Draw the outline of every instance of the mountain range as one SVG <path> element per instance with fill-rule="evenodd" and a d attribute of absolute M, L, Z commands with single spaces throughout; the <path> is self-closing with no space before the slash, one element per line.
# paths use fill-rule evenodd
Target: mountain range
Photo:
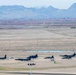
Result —
<path fill-rule="evenodd" d="M 58 9 L 51 6 L 47 7 L 35 8 L 29 8 L 22 6 L 17 5 L 9 6 L 0 6 L 0 20 L 13 19 L 43 19 L 56 18 L 76 18 L 76 3 L 75 3 L 72 5 L 67 9 Z"/>

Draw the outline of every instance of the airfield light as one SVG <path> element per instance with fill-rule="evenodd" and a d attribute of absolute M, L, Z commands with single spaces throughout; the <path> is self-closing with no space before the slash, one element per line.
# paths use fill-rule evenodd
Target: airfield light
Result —
<path fill-rule="evenodd" d="M 30 66 L 30 75 L 32 75 L 32 66 L 36 65 L 34 64 L 36 63 L 29 63 L 26 65 Z"/>

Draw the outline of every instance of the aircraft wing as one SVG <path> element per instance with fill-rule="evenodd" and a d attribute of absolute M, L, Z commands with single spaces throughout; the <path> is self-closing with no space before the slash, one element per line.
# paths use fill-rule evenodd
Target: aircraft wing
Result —
<path fill-rule="evenodd" d="M 62 56 L 62 59 L 69 59 L 73 58 L 69 55 L 66 55 Z"/>
<path fill-rule="evenodd" d="M 26 58 L 27 59 L 19 58 L 14 60 L 25 61 L 30 61 L 32 59 Z"/>
<path fill-rule="evenodd" d="M 59 55 L 62 57 L 67 57 L 69 55 Z"/>

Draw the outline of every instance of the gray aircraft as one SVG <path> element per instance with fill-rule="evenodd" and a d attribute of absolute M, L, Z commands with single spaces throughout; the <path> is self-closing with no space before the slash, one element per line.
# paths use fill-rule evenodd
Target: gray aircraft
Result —
<path fill-rule="evenodd" d="M 53 54 L 52 56 L 45 57 L 44 59 L 50 59 L 54 58 Z"/>
<path fill-rule="evenodd" d="M 70 59 L 76 56 L 76 53 L 72 53 L 74 54 L 66 55 L 68 54 L 64 55 L 59 55 L 63 58 L 61 59 Z"/>

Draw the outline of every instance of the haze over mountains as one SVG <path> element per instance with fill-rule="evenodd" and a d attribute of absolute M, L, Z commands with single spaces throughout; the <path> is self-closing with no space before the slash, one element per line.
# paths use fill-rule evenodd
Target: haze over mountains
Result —
<path fill-rule="evenodd" d="M 22 6 L 15 5 L 13 6 L 0 6 L 0 20 L 13 19 L 42 19 L 55 18 L 76 18 L 76 3 L 75 3 L 67 9 L 58 9 L 51 6 L 47 7 L 48 8 L 43 7 L 39 8 L 29 8 Z"/>

